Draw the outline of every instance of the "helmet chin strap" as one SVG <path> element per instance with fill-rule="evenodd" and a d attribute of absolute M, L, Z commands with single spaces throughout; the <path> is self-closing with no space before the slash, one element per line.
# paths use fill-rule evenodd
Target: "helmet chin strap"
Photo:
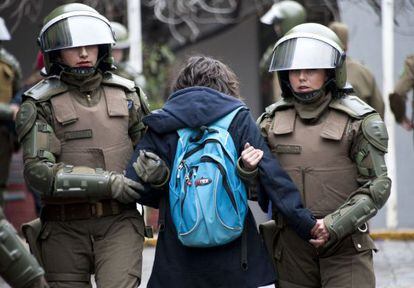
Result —
<path fill-rule="evenodd" d="M 71 67 L 67 65 L 62 63 L 57 64 L 61 67 L 61 71 L 75 76 L 76 77 L 82 78 L 86 78 L 95 74 L 101 61 L 103 60 L 106 55 L 106 54 L 104 55 L 98 59 L 95 65 L 91 67 Z"/>
<path fill-rule="evenodd" d="M 297 101 L 304 104 L 308 104 L 312 103 L 316 101 L 325 94 L 327 85 L 333 81 L 333 79 L 331 78 L 323 84 L 321 88 L 308 92 L 301 93 L 297 92 L 295 92 L 289 82 L 288 86 L 290 90 L 292 94 Z"/>

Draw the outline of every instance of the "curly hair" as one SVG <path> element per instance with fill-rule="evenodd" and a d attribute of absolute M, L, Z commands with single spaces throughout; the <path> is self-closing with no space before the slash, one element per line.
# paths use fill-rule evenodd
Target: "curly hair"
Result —
<path fill-rule="evenodd" d="M 205 86 L 216 90 L 222 93 L 238 98 L 240 98 L 240 94 L 239 81 L 235 73 L 226 65 L 220 61 L 206 56 L 193 56 L 188 58 L 182 69 L 180 71 L 172 87 L 172 92 L 189 87 L 196 86 Z"/>

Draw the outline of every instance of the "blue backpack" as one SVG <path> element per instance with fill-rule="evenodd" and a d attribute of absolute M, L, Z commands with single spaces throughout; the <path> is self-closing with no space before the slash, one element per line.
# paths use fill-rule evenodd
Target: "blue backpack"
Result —
<path fill-rule="evenodd" d="M 246 215 L 248 209 L 246 187 L 238 176 L 236 169 L 238 154 L 232 138 L 227 130 L 237 112 L 244 107 L 239 107 L 226 116 L 207 126 L 203 126 L 197 129 L 186 128 L 178 130 L 179 138 L 170 181 L 170 203 L 172 218 L 176 228 L 179 239 L 183 245 L 193 247 L 211 247 L 226 244 L 236 239 L 242 234 Z"/>

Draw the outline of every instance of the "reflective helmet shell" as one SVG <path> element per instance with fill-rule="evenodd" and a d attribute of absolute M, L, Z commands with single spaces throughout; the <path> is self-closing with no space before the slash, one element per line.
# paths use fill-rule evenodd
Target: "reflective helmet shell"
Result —
<path fill-rule="evenodd" d="M 44 55 L 46 72 L 49 73 L 54 60 L 50 56 L 51 52 L 63 49 L 93 45 L 100 45 L 100 50 L 103 46 L 105 51 L 103 54 L 107 55 L 107 59 L 103 59 L 103 62 L 111 62 L 111 47 L 115 42 L 114 35 L 108 20 L 94 9 L 86 5 L 77 3 L 72 3 L 57 7 L 44 18 L 44 25 L 39 35 L 38 40 L 39 45 Z"/>
<path fill-rule="evenodd" d="M 117 22 L 110 22 L 113 31 L 115 36 L 116 42 L 114 46 L 113 45 L 113 49 L 125 49 L 130 47 L 129 37 L 127 28 L 123 25 Z"/>
<path fill-rule="evenodd" d="M 306 20 L 306 11 L 302 5 L 298 2 L 289 0 L 285 0 L 274 4 L 272 6 L 260 19 L 263 24 L 270 25 L 278 24 L 281 29 L 282 35 L 288 31 L 295 26 L 304 23 Z"/>
<path fill-rule="evenodd" d="M 9 32 L 5 24 L 4 18 L 0 17 L 0 41 L 6 41 L 11 40 L 11 37 Z"/>
<path fill-rule="evenodd" d="M 296 26 L 286 33 L 274 46 L 272 59 L 269 72 L 277 72 L 281 85 L 283 81 L 281 77 L 284 71 L 303 69 L 334 69 L 335 84 L 337 88 L 344 88 L 346 83 L 346 76 L 345 53 L 341 42 L 335 33 L 327 27 L 316 23 L 304 23 Z M 282 91 L 286 89 L 282 84 Z"/>

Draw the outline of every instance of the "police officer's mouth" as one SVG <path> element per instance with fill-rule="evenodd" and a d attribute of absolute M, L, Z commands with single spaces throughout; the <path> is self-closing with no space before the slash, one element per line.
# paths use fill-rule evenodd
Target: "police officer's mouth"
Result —
<path fill-rule="evenodd" d="M 93 66 L 91 62 L 89 61 L 82 61 L 77 63 L 77 67 L 91 67 Z"/>
<path fill-rule="evenodd" d="M 311 90 L 313 90 L 309 87 L 304 85 L 302 85 L 298 87 L 298 92 L 307 92 Z"/>

